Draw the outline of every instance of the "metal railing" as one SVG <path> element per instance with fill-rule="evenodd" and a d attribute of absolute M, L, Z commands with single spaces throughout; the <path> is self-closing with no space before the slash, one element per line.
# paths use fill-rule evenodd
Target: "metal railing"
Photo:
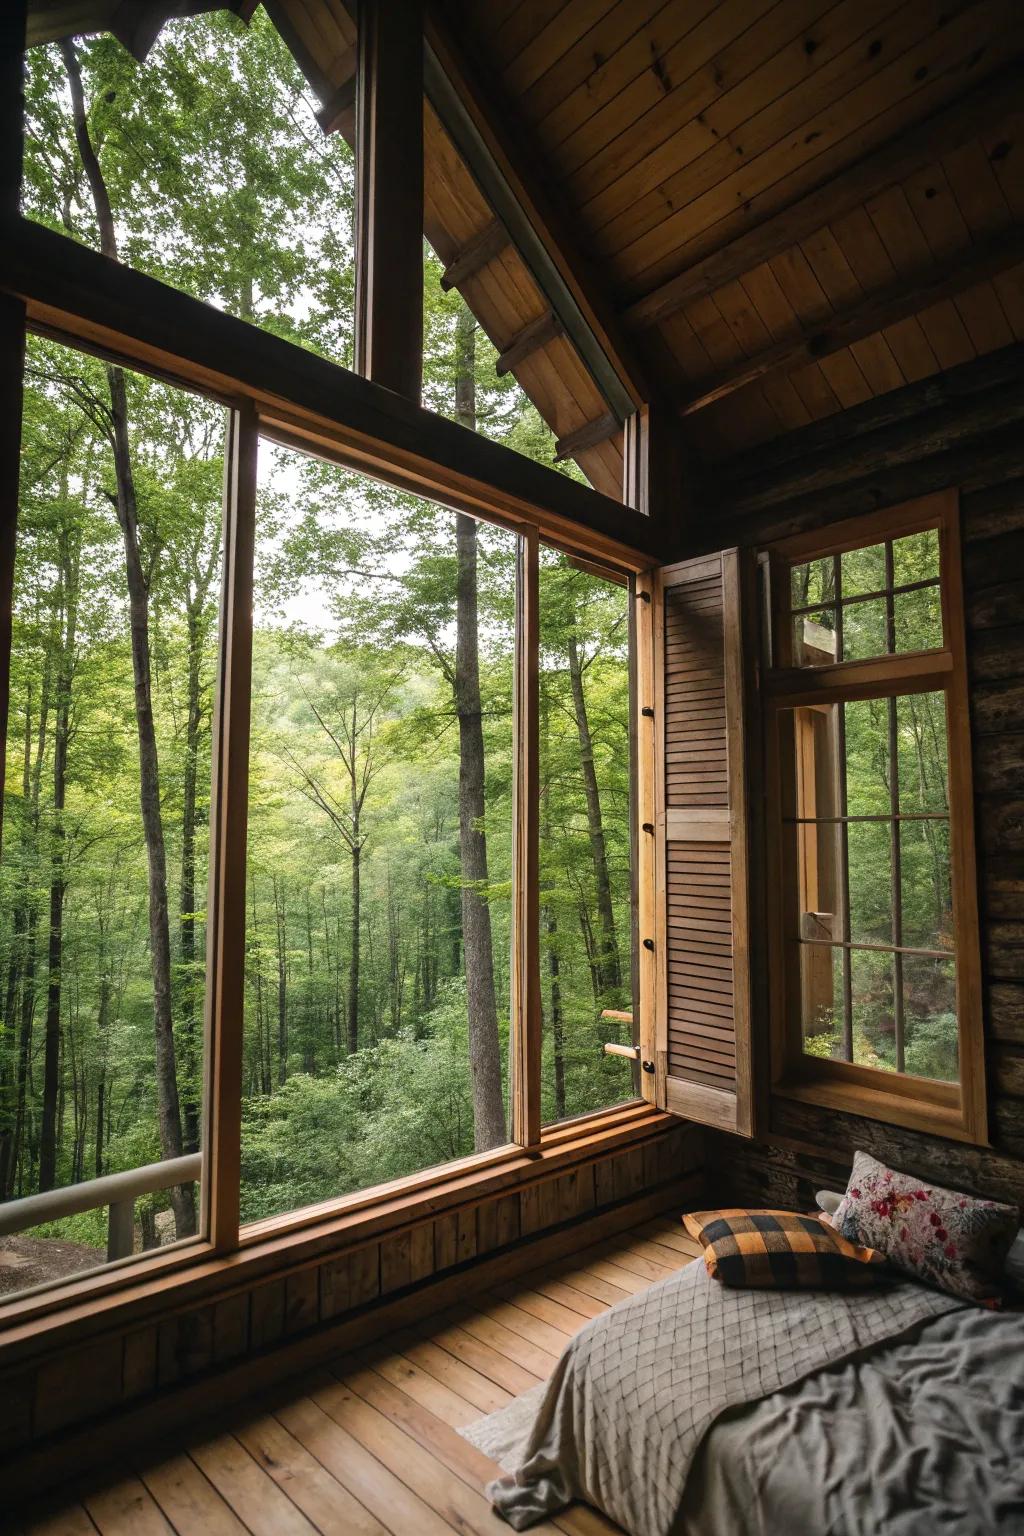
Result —
<path fill-rule="evenodd" d="M 202 1153 L 194 1153 L 80 1183 L 63 1189 L 55 1189 L 0 1204 L 0 1237 L 12 1235 L 47 1222 L 104 1206 L 108 1207 L 107 1261 L 132 1255 L 134 1243 L 134 1212 L 136 1200 L 147 1194 L 198 1180 L 202 1173 Z"/>

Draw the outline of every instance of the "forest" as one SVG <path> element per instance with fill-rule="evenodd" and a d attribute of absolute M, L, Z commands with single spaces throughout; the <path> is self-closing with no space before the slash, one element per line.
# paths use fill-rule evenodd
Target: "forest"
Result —
<path fill-rule="evenodd" d="M 516 539 L 510 534 L 264 441 L 259 458 L 248 833 L 242 1220 L 256 1220 L 507 1142 Z M 221 585 L 224 412 L 195 394 L 33 336 L 27 358 L 0 896 L 0 1199 L 54 1188 L 201 1148 L 211 741 Z M 107 37 L 31 51 L 24 203 L 28 215 L 344 364 L 351 360 L 353 158 L 341 138 L 320 135 L 308 89 L 262 10 L 248 27 L 224 13 L 169 25 L 143 66 Z M 544 1115 L 547 1123 L 634 1096 L 630 1066 L 600 1049 L 621 1027 L 599 1021 L 602 1008 L 630 1006 L 628 594 L 625 587 L 541 549 L 541 925 Z M 425 404 L 553 466 L 552 436 L 511 378 L 495 376 L 495 351 L 424 246 Z M 136 1247 L 146 1248 L 198 1230 L 197 1188 L 188 1184 L 138 1201 Z M 55 1221 L 30 1234 L 103 1261 L 105 1211 Z"/>

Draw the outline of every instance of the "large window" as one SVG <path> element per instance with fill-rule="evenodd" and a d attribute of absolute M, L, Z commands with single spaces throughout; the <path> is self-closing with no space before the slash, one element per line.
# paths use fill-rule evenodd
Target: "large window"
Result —
<path fill-rule="evenodd" d="M 957 578 L 957 523 L 947 497 L 888 515 L 883 538 L 878 521 L 845 528 L 832 546 L 819 534 L 783 546 L 773 578 L 783 590 L 775 622 L 776 668 L 770 675 L 769 752 L 780 899 L 776 916 L 784 1033 L 783 1081 L 890 1094 L 888 1111 L 918 1116 L 914 1101 L 930 1106 L 936 1117 L 966 1122 L 975 1079 L 978 1008 L 976 908 L 969 862 L 971 816 L 962 627 Z"/>
<path fill-rule="evenodd" d="M 0 1198 L 7 1202 L 71 1192 L 89 1180 L 148 1167 L 137 1197 L 127 1191 L 113 1212 L 88 1207 L 46 1222 L 44 1206 L 22 1234 L 1 1238 L 0 1287 L 16 1290 L 200 1233 L 207 875 L 213 689 L 220 595 L 224 411 L 201 398 L 47 341 L 30 339 L 27 358 L 20 504 L 16 553 L 0 894 Z M 180 1183 L 151 1166 L 172 1160 Z"/>
<path fill-rule="evenodd" d="M 274 1220 L 454 1161 L 537 1140 L 541 1124 L 633 1098 L 629 1064 L 603 1057 L 602 1007 L 628 1005 L 631 976 L 627 589 L 529 537 L 258 436 L 257 417 L 45 339 L 30 338 L 27 359 L 0 889 L 0 1277 L 10 1295 L 187 1241 L 227 1248 Z M 544 794 L 525 766 L 543 723 Z M 529 872 L 538 845 L 546 891 Z"/>

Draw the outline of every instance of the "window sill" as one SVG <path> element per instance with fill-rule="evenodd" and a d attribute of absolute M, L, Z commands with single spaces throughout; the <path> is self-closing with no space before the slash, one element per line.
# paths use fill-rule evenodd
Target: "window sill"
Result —
<path fill-rule="evenodd" d="M 821 1063 L 817 1069 L 796 1069 L 773 1085 L 773 1095 L 954 1140 L 978 1144 L 978 1139 L 965 1117 L 959 1086 L 911 1077 L 885 1074 L 840 1063 Z"/>
<path fill-rule="evenodd" d="M 247 1228 L 238 1249 L 221 1255 L 204 1243 L 156 1255 L 140 1264 L 100 1272 L 0 1306 L 0 1369 L 40 1352 L 117 1327 L 135 1327 L 159 1315 L 238 1291 L 260 1281 L 431 1219 L 446 1211 L 510 1191 L 651 1138 L 679 1121 L 640 1100 L 621 1107 L 548 1128 L 535 1150 L 509 1146 L 399 1182 Z"/>

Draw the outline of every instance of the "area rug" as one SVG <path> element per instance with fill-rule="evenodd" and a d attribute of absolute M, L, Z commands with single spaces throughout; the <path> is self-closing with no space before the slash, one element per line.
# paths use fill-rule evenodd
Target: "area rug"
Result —
<path fill-rule="evenodd" d="M 525 1448 L 540 1404 L 548 1386 L 548 1382 L 541 1382 L 500 1409 L 458 1429 L 459 1434 L 508 1472 L 514 1471 L 523 1463 Z"/>

